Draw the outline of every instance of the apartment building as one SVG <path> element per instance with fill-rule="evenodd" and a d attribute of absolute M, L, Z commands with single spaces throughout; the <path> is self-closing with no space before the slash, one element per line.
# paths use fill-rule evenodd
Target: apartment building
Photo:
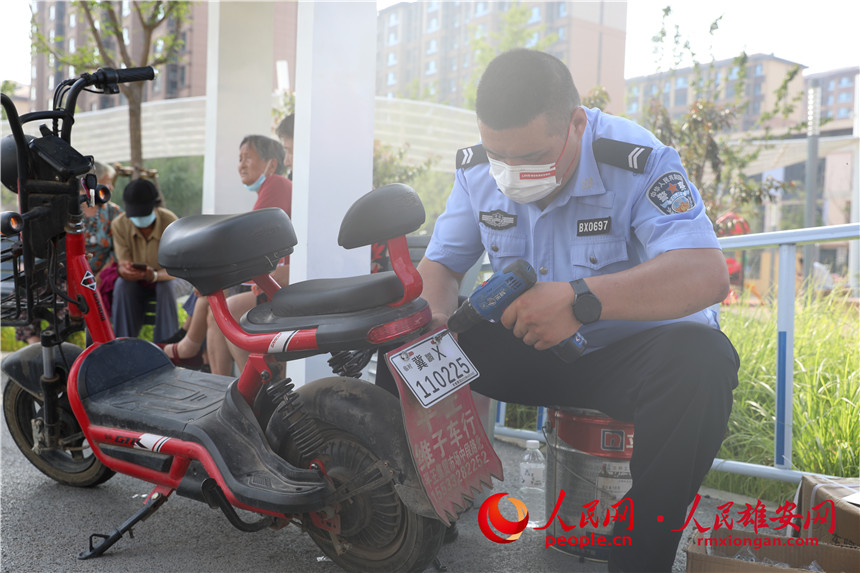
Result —
<path fill-rule="evenodd" d="M 856 86 L 860 72 L 860 66 L 842 68 L 820 73 L 810 74 L 804 77 L 807 98 L 813 85 L 818 85 L 819 94 L 820 116 L 823 121 L 822 132 L 829 133 L 850 134 L 853 127 L 857 93 Z M 804 99 L 805 106 L 808 100 Z"/>
<path fill-rule="evenodd" d="M 730 104 L 740 95 L 749 102 L 738 124 L 739 130 L 747 131 L 755 127 L 761 114 L 772 109 L 776 102 L 778 89 L 790 71 L 801 64 L 765 54 L 754 54 L 749 56 L 746 65 L 746 81 L 743 94 L 736 94 L 736 83 L 742 72 L 733 58 L 640 77 L 631 78 L 626 81 L 627 88 L 625 110 L 627 116 L 638 121 L 646 114 L 653 99 L 658 99 L 674 119 L 688 112 L 695 97 L 696 85 L 701 86 L 710 99 L 720 104 Z M 774 118 L 767 125 L 774 129 L 784 128 L 804 120 L 806 116 L 805 107 L 799 103 L 794 114 L 787 118 Z M 803 76 L 799 72 L 788 86 L 789 95 L 800 94 L 804 88 Z"/>
<path fill-rule="evenodd" d="M 208 7 L 206 2 L 190 2 L 188 18 L 182 22 L 171 19 L 157 29 L 153 42 L 153 52 L 158 55 L 164 42 L 159 38 L 166 34 L 177 34 L 182 42 L 176 61 L 159 66 L 156 79 L 145 84 L 144 102 L 200 96 L 206 93 Z M 38 29 L 60 53 L 73 53 L 91 37 L 91 30 L 82 12 L 65 0 L 49 1 L 40 0 L 31 3 Z M 297 6 L 296 2 L 277 2 L 275 8 L 274 27 L 280 32 L 275 35 L 274 54 L 260 54 L 261 58 L 272 57 L 281 76 L 281 85 L 294 85 L 295 74 Z M 83 72 L 60 62 L 52 55 L 34 51 L 32 55 L 30 98 L 33 109 L 44 109 L 51 106 L 54 88 L 60 82 Z M 141 27 L 129 0 L 113 3 L 121 25 L 123 40 L 135 61 L 139 61 L 144 39 Z M 92 111 L 126 104 L 122 97 L 82 93 L 78 101 L 78 108 L 83 111 Z M 106 45 L 115 49 L 116 39 L 112 36 L 104 34 Z M 106 27 L 104 22 L 96 20 L 99 29 Z"/>
<path fill-rule="evenodd" d="M 473 81 L 475 70 L 474 38 L 481 38 L 494 45 L 503 26 L 503 16 L 515 2 L 402 2 L 380 11 L 378 19 L 377 76 L 377 94 L 391 98 L 417 96 L 458 107 L 464 106 L 467 86 Z M 545 50 L 567 63 L 579 91 L 583 95 L 597 85 L 607 87 L 611 100 L 609 111 L 622 112 L 624 93 L 624 55 L 626 32 L 626 2 L 595 1 L 591 2 L 528 2 L 527 46 L 535 46 L 543 38 L 552 35 L 557 39 Z"/>

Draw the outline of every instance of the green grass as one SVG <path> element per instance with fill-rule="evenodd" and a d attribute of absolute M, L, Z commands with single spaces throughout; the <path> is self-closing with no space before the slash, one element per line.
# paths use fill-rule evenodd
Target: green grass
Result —
<path fill-rule="evenodd" d="M 792 463 L 795 470 L 839 476 L 856 476 L 860 470 L 858 439 L 860 435 L 860 319 L 860 309 L 843 296 L 836 295 L 822 298 L 804 296 L 796 301 L 795 312 Z M 774 464 L 773 444 L 776 414 L 776 310 L 766 306 L 754 308 L 738 305 L 723 310 L 721 318 L 723 329 L 732 340 L 741 358 L 740 383 L 734 394 L 735 403 L 727 434 L 719 457 L 767 465 Z M 794 485 L 712 471 L 705 485 L 773 501 L 784 501 L 793 495 Z"/>

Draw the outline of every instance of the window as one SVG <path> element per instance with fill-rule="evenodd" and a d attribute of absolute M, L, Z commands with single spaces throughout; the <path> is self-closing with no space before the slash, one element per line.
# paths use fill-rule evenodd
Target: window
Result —
<path fill-rule="evenodd" d="M 640 92 L 639 85 L 635 85 L 630 88 L 629 92 L 629 96 L 631 97 L 638 98 Z"/>
<path fill-rule="evenodd" d="M 53 29 L 49 31 L 49 42 L 53 44 L 55 39 L 55 32 Z"/>
<path fill-rule="evenodd" d="M 438 10 L 439 8 L 439 3 L 437 0 L 433 0 L 433 1 L 428 2 L 427 12 L 433 12 Z"/>
<path fill-rule="evenodd" d="M 687 106 L 687 89 L 681 90 L 676 90 L 674 97 L 674 106 Z"/>
<path fill-rule="evenodd" d="M 427 32 L 430 33 L 437 31 L 439 28 L 438 22 L 438 18 L 433 17 L 435 18 L 432 18 L 428 21 Z"/>
<path fill-rule="evenodd" d="M 836 117 L 839 118 L 849 118 L 851 115 L 851 108 L 839 108 L 837 111 Z"/>
<path fill-rule="evenodd" d="M 71 12 L 69 16 L 69 27 L 71 28 L 75 28 L 76 26 L 76 13 L 72 12 Z"/>
<path fill-rule="evenodd" d="M 464 55 L 463 62 L 463 66 L 464 68 L 468 68 L 469 66 L 469 54 L 467 53 L 465 54 Z"/>
<path fill-rule="evenodd" d="M 688 85 L 688 81 L 686 76 L 678 76 L 675 81 L 675 85 L 676 89 L 682 89 L 687 87 Z"/>
<path fill-rule="evenodd" d="M 76 71 L 75 67 L 70 65 L 69 67 L 68 65 L 68 70 L 67 75 L 70 77 L 75 77 L 76 75 Z"/>
<path fill-rule="evenodd" d="M 387 75 L 387 85 L 390 86 L 395 84 L 396 82 L 396 77 L 394 72 L 389 72 Z"/>
<path fill-rule="evenodd" d="M 436 73 L 437 71 L 437 65 L 436 60 L 431 60 L 427 62 L 427 65 L 425 71 L 425 75 L 432 75 Z"/>
<path fill-rule="evenodd" d="M 728 77 L 729 80 L 737 80 L 739 76 L 739 71 L 740 71 L 738 66 L 733 66 L 730 71 Z"/>
<path fill-rule="evenodd" d="M 753 87 L 753 91 L 754 95 L 758 95 L 762 94 L 763 87 L 762 82 L 756 82 Z"/>
<path fill-rule="evenodd" d="M 398 38 L 396 32 L 390 32 L 388 38 L 388 45 L 396 45 L 398 42 Z"/>
<path fill-rule="evenodd" d="M 559 27 L 557 30 L 557 35 L 559 40 L 565 40 L 566 36 L 566 28 L 564 27 Z"/>
<path fill-rule="evenodd" d="M 68 48 L 68 52 L 71 53 L 75 53 L 76 49 L 76 45 L 75 38 L 73 38 L 75 37 L 69 38 Z"/>
<path fill-rule="evenodd" d="M 527 40 L 525 44 L 525 47 L 530 48 L 532 48 L 537 45 L 539 38 L 539 33 L 536 31 L 531 34 L 531 35 Z"/>
<path fill-rule="evenodd" d="M 487 2 L 476 2 L 475 5 L 475 10 L 474 12 L 475 16 L 480 16 L 484 15 L 488 13 L 488 9 Z"/>
<path fill-rule="evenodd" d="M 397 64 L 397 58 L 395 53 L 394 52 L 390 52 L 388 53 L 387 64 L 388 66 L 392 66 Z"/>
<path fill-rule="evenodd" d="M 457 69 L 457 62 L 456 58 L 451 58 L 451 63 L 450 70 L 452 71 L 456 71 Z"/>
<path fill-rule="evenodd" d="M 34 102 L 36 101 L 36 90 L 35 86 L 31 86 L 30 91 L 30 100 Z"/>
<path fill-rule="evenodd" d="M 122 16 L 125 17 L 129 16 L 131 12 L 130 8 L 130 4 L 129 0 L 122 0 L 121 7 Z"/>
<path fill-rule="evenodd" d="M 437 52 L 438 50 L 437 40 L 435 39 L 431 39 L 428 43 L 426 53 L 429 54 L 433 54 Z"/>
<path fill-rule="evenodd" d="M 398 23 L 398 14 L 397 12 L 393 12 L 389 14 L 388 23 L 389 26 L 396 26 Z"/>
<path fill-rule="evenodd" d="M 129 30 L 127 27 L 123 27 L 122 32 L 123 42 L 126 46 L 127 45 L 129 44 Z"/>
<path fill-rule="evenodd" d="M 487 26 L 484 24 L 479 24 L 476 29 L 475 36 L 476 39 L 480 39 L 486 37 L 487 33 Z"/>
<path fill-rule="evenodd" d="M 754 74 L 755 76 L 759 76 L 763 75 L 763 65 L 760 63 L 755 66 L 754 70 Z"/>
<path fill-rule="evenodd" d="M 558 10 L 559 17 L 563 17 L 561 18 L 567 17 L 567 2 L 560 2 L 559 5 L 559 12 Z"/>
<path fill-rule="evenodd" d="M 851 93 L 849 92 L 843 92 L 838 95 L 837 100 L 838 103 L 846 103 L 851 101 Z"/>
<path fill-rule="evenodd" d="M 665 94 L 669 94 L 670 92 L 671 85 L 670 81 L 665 81 L 663 87 L 663 93 Z"/>
<path fill-rule="evenodd" d="M 540 6 L 535 6 L 537 7 L 532 7 L 531 12 L 530 18 L 527 24 L 533 24 L 541 21 Z"/>
<path fill-rule="evenodd" d="M 853 77 L 846 76 L 839 79 L 839 87 L 848 87 L 853 86 L 854 82 Z"/>
<path fill-rule="evenodd" d="M 35 65 L 32 65 L 31 68 L 31 79 L 35 79 L 37 76 L 37 69 Z"/>
<path fill-rule="evenodd" d="M 55 18 L 55 16 L 56 12 L 54 4 L 49 7 L 49 19 L 53 21 Z"/>
<path fill-rule="evenodd" d="M 50 75 L 48 78 L 47 88 L 50 92 L 54 89 L 55 85 L 55 79 L 53 75 Z"/>
<path fill-rule="evenodd" d="M 827 106 L 833 105 L 834 101 L 834 96 L 831 94 L 827 96 L 826 103 Z"/>
<path fill-rule="evenodd" d="M 761 102 L 759 101 L 754 101 L 752 102 L 751 111 L 752 115 L 759 115 L 761 112 Z"/>
<path fill-rule="evenodd" d="M 828 83 L 828 90 L 832 91 L 833 90 L 835 89 L 835 80 L 830 80 Z"/>
<path fill-rule="evenodd" d="M 638 113 L 639 103 L 639 102 L 635 100 L 633 101 L 628 102 L 627 109 L 627 113 L 629 114 L 633 114 Z"/>
<path fill-rule="evenodd" d="M 456 80 L 451 80 L 449 81 L 450 91 L 452 93 L 456 93 L 457 89 L 457 84 Z"/>

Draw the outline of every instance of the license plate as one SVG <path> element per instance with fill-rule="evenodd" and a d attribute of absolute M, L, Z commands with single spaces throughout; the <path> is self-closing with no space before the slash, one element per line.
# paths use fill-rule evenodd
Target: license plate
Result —
<path fill-rule="evenodd" d="M 388 353 L 390 362 L 423 407 L 428 408 L 478 377 L 479 373 L 448 330 L 433 332 L 407 347 Z"/>

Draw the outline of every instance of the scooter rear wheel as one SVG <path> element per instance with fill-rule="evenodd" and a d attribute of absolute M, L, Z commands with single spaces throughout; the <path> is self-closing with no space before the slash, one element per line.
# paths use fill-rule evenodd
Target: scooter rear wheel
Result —
<path fill-rule="evenodd" d="M 3 409 L 7 426 L 17 446 L 25 456 L 36 468 L 49 477 L 62 484 L 78 487 L 91 487 L 106 481 L 115 474 L 97 459 L 86 443 L 83 433 L 74 416 L 65 393 L 60 395 L 60 439 L 65 449 L 47 451 L 37 454 L 33 451 L 33 441 L 32 420 L 42 418 L 42 402 L 11 380 L 7 382 L 3 395 Z"/>
<path fill-rule="evenodd" d="M 336 536 L 344 552 L 339 556 L 330 532 L 318 527 L 306 515 L 305 524 L 311 537 L 327 556 L 346 570 L 363 572 L 422 571 L 431 563 L 442 545 L 445 529 L 442 522 L 412 513 L 400 500 L 394 488 L 394 483 L 390 481 L 341 502 L 338 514 L 341 521 L 341 533 Z M 337 488 L 380 460 L 355 435 L 319 422 L 324 443 L 318 456 Z"/>

